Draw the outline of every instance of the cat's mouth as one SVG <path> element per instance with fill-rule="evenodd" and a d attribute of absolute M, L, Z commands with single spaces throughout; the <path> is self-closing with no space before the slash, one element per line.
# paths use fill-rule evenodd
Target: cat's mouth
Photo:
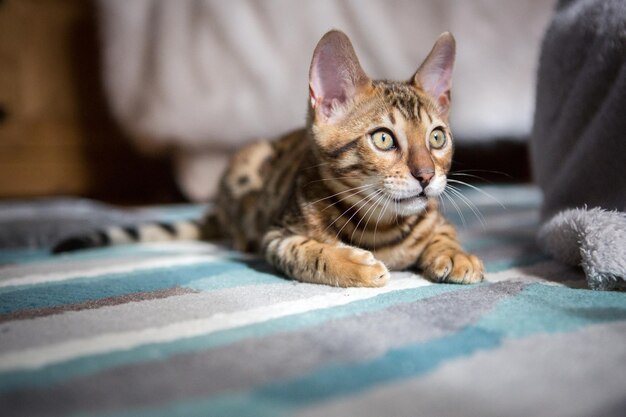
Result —
<path fill-rule="evenodd" d="M 400 198 L 392 198 L 393 201 L 400 204 L 405 203 L 411 203 L 417 201 L 421 199 L 425 200 L 428 198 L 425 193 L 422 190 L 421 192 L 412 196 Z"/>

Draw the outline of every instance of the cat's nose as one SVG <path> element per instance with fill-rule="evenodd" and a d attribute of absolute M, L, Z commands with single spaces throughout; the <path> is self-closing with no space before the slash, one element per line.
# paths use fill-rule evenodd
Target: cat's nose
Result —
<path fill-rule="evenodd" d="M 422 188 L 425 188 L 430 182 L 434 175 L 434 170 L 432 169 L 419 169 L 421 170 L 412 171 L 412 175 L 418 180 Z"/>

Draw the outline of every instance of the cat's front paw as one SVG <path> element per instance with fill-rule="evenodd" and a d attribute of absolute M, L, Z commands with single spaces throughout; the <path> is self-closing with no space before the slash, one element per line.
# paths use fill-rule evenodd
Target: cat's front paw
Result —
<path fill-rule="evenodd" d="M 424 266 L 424 274 L 430 279 L 437 282 L 445 282 L 461 284 L 468 284 L 480 282 L 484 279 L 484 267 L 481 260 L 474 255 L 470 255 L 463 252 L 452 253 L 439 255 L 433 258 L 428 264 Z"/>
<path fill-rule="evenodd" d="M 356 286 L 369 287 L 381 287 L 385 285 L 389 279 L 389 272 L 385 265 L 380 261 L 376 260 L 372 253 L 368 251 L 351 247 L 340 247 L 333 250 L 332 258 L 329 262 L 332 272 L 336 277 L 336 285 L 344 287 Z"/>

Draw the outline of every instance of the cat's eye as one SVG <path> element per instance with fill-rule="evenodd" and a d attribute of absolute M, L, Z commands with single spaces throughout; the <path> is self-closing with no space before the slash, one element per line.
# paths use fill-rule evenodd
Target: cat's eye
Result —
<path fill-rule="evenodd" d="M 395 148 L 396 146 L 395 140 L 392 134 L 387 130 L 377 130 L 370 135 L 372 141 L 377 148 L 381 150 L 390 150 Z"/>
<path fill-rule="evenodd" d="M 430 133 L 429 140 L 430 147 L 436 149 L 440 149 L 446 144 L 447 138 L 445 132 L 440 128 L 436 128 Z"/>

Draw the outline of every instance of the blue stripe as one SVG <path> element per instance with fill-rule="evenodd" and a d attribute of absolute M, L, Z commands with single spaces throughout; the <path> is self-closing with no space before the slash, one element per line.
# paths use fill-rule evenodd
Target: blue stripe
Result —
<path fill-rule="evenodd" d="M 181 339 L 166 343 L 145 345 L 126 351 L 119 351 L 79 358 L 38 369 L 7 372 L 0 374 L 0 390 L 44 386 L 60 382 L 72 378 L 102 371 L 110 368 L 134 363 L 164 360 L 175 354 L 203 350 L 235 343 L 248 338 L 258 338 L 281 332 L 293 331 L 322 324 L 326 321 L 354 315 L 366 312 L 382 310 L 396 304 L 413 302 L 454 291 L 468 290 L 476 286 L 433 285 L 413 289 L 401 290 L 383 294 L 369 299 L 356 301 L 345 305 L 302 313 L 218 332 L 203 336 Z"/>
<path fill-rule="evenodd" d="M 178 250 L 169 245 L 147 244 L 131 244 L 127 245 L 119 245 L 89 249 L 53 255 L 46 249 L 6 251 L 0 251 L 0 261 L 4 255 L 10 262 L 21 263 L 50 263 L 71 262 L 77 260 L 83 260 L 112 259 L 122 257 L 134 257 L 139 256 L 146 257 L 169 256 L 184 253 L 182 250 Z M 235 257 L 241 254 L 225 246 L 216 249 L 215 254 L 221 254 L 226 257 Z M 211 242 L 217 244 L 221 244 L 221 242 Z"/>
<path fill-rule="evenodd" d="M 0 265 L 7 264 L 23 263 L 37 261 L 49 258 L 49 251 L 45 249 L 16 249 L 12 250 L 4 249 L 0 251 Z"/>
<path fill-rule="evenodd" d="M 209 279 L 214 276 L 220 276 L 219 281 L 214 288 L 265 283 L 271 281 L 268 275 L 260 273 L 242 261 L 228 260 L 223 260 L 214 262 L 202 263 L 191 265 L 135 271 L 113 274 L 106 274 L 98 277 L 80 278 L 67 281 L 42 285 L 9 287 L 0 289 L 0 315 L 22 310 L 74 304 L 111 297 L 121 296 L 139 292 L 153 291 L 181 286 L 196 285 L 199 279 Z M 232 273 L 237 271 L 229 282 L 225 282 L 224 273 Z M 274 275 L 273 280 L 277 283 L 285 282 L 282 278 Z M 211 285 L 202 280 L 205 289 L 210 289 Z"/>
<path fill-rule="evenodd" d="M 162 256 L 170 256 L 182 253 L 186 253 L 182 244 L 180 250 L 175 247 L 176 242 L 162 242 L 163 246 L 157 242 L 149 244 L 140 244 L 142 243 L 123 245 L 116 245 L 112 246 L 88 249 L 50 256 L 47 260 L 52 261 L 57 261 L 103 259 L 124 256 L 149 255 Z M 210 247 L 211 252 L 205 252 L 209 254 L 222 255 L 225 257 L 236 257 L 241 256 L 240 252 L 234 250 L 228 246 L 222 241 L 212 241 L 210 245 L 218 245 L 219 249 L 214 249 Z M 200 244 L 204 243 L 201 241 L 191 241 Z M 185 241 L 178 241 L 181 243 Z"/>
<path fill-rule="evenodd" d="M 568 332 L 590 324 L 626 320 L 626 294 L 576 290 L 539 284 L 531 284 L 515 297 L 505 299 L 494 310 L 475 325 L 469 326 L 452 335 L 427 342 L 390 350 L 380 357 L 364 363 L 346 364 L 321 368 L 301 377 L 270 383 L 253 390 L 219 395 L 212 398 L 198 399 L 171 403 L 155 409 L 138 409 L 109 415 L 129 417 L 182 415 L 191 416 L 277 416 L 293 414 L 300 408 L 314 403 L 348 395 L 372 388 L 379 384 L 416 377 L 433 370 L 451 359 L 466 357 L 478 351 L 495 349 L 508 337 L 525 337 L 538 333 Z"/>
<path fill-rule="evenodd" d="M 241 268 L 217 274 L 213 276 L 192 281 L 184 286 L 193 290 L 202 291 L 239 287 L 249 285 L 274 284 L 281 284 L 286 285 L 291 282 L 286 279 L 273 274 L 256 271 L 248 268 Z"/>
<path fill-rule="evenodd" d="M 0 288 L 0 315 L 22 310 L 59 306 L 79 303 L 140 292 L 151 291 L 183 286 L 198 290 L 203 290 L 269 283 L 284 283 L 283 279 L 273 274 L 261 258 L 251 262 L 257 263 L 253 270 L 242 262 L 231 259 L 238 256 L 237 252 L 223 253 L 224 260 L 210 263 L 135 271 L 113 274 L 106 274 L 96 277 L 84 278 L 78 277 L 69 281 L 57 282 L 48 282 L 34 285 L 16 286 Z M 498 260 L 486 263 L 486 272 L 496 272 L 515 267 L 524 266 L 549 259 L 542 254 L 532 253 L 519 258 Z M 109 248 L 98 251 L 105 259 L 118 253 L 128 253 L 128 249 L 120 248 Z M 136 248 L 131 252 L 135 254 L 143 250 Z M 256 269 L 266 270 L 258 273 Z M 156 256 L 158 252 L 150 255 Z"/>
<path fill-rule="evenodd" d="M 146 215 L 149 217 L 154 218 L 158 221 L 168 222 L 172 222 L 188 220 L 197 220 L 203 217 L 209 207 L 208 204 L 177 204 L 173 205 L 169 205 L 152 207 L 140 209 L 141 214 Z"/>
<path fill-rule="evenodd" d="M 500 342 L 500 335 L 471 327 L 449 336 L 424 343 L 389 351 L 384 355 L 370 362 L 335 366 L 323 368 L 303 377 L 269 384 L 254 391 L 222 395 L 211 399 L 176 402 L 157 409 L 132 410 L 128 412 L 105 414 L 103 415 L 120 417 L 169 416 L 184 415 L 190 417 L 226 416 L 275 417 L 293 414 L 298 407 L 339 396 L 345 396 L 385 382 L 408 378 L 434 369 L 447 360 L 472 354 L 477 351 L 496 347 Z"/>
<path fill-rule="evenodd" d="M 620 292 L 607 292 L 567 288 L 542 284 L 532 284 L 516 296 L 503 300 L 497 309 L 483 318 L 480 323 L 481 327 L 491 331 L 498 331 L 512 338 L 522 338 L 537 333 L 546 333 L 569 332 L 590 324 L 615 321 L 626 320 L 626 293 Z"/>
<path fill-rule="evenodd" d="M 551 258 L 541 253 L 531 253 L 513 258 L 507 259 L 503 259 L 495 261 L 485 262 L 485 270 L 487 273 L 491 273 L 504 271 L 512 268 L 519 267 L 524 267 L 536 264 L 542 262 L 547 261 Z"/>

